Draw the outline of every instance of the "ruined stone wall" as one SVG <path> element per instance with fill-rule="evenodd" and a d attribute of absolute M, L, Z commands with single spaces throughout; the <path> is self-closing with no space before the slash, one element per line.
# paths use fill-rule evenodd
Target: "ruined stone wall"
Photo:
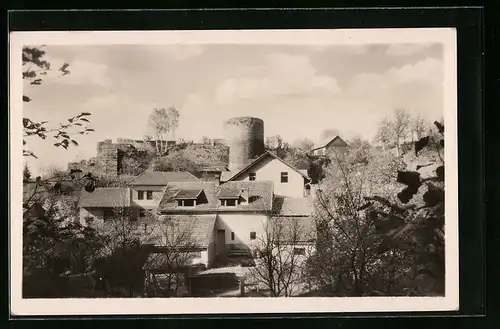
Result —
<path fill-rule="evenodd" d="M 119 166 L 118 159 L 118 154 L 119 148 L 117 144 L 113 144 L 111 140 L 104 140 L 106 141 L 99 142 L 97 146 L 97 158 L 96 165 L 99 171 L 106 175 L 114 176 L 118 175 L 118 170 Z"/>
<path fill-rule="evenodd" d="M 229 169 L 232 171 L 237 171 L 242 169 L 254 159 L 263 154 L 265 150 L 264 143 L 264 123 L 262 119 L 253 117 L 238 117 L 227 120 L 225 124 L 226 142 L 229 147 Z"/>

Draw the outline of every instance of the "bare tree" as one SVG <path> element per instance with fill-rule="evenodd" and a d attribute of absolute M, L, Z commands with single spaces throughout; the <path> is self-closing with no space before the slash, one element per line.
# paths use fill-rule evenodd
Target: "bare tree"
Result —
<path fill-rule="evenodd" d="M 383 150 L 387 147 L 391 146 L 394 140 L 393 135 L 393 130 L 392 123 L 386 118 L 384 118 L 379 124 L 377 132 L 374 139 L 374 142 L 382 146 Z"/>
<path fill-rule="evenodd" d="M 169 133 L 174 134 L 179 122 L 179 113 L 177 109 L 173 107 L 167 109 L 163 108 L 157 109 L 155 108 L 149 117 L 149 125 L 152 129 L 154 131 L 156 144 L 156 150 L 159 155 L 164 154 L 167 146 L 167 137 Z"/>
<path fill-rule="evenodd" d="M 193 259 L 196 257 L 194 253 L 199 251 L 200 247 L 193 237 L 194 221 L 189 217 L 178 218 L 174 217 L 172 218 L 151 213 L 153 219 L 156 224 L 152 234 L 156 252 L 151 253 L 144 267 L 148 269 L 147 278 L 147 282 L 153 284 L 154 290 L 159 291 L 159 280 L 163 283 L 163 289 L 167 291 L 169 295 L 177 296 L 182 278 L 188 269 L 192 264 Z"/>
<path fill-rule="evenodd" d="M 315 195 L 314 212 L 318 235 L 317 244 L 317 252 L 310 264 L 311 268 L 310 272 L 319 286 L 327 287 L 331 294 L 339 296 L 358 296 L 375 293 L 374 278 L 378 276 L 381 268 L 387 269 L 391 259 L 400 255 L 389 253 L 384 255 L 383 262 L 379 251 L 384 241 L 377 232 L 375 224 L 370 216 L 359 210 L 366 203 L 365 196 L 372 195 L 390 194 L 392 190 L 386 187 L 386 172 L 396 170 L 392 161 L 381 163 L 374 160 L 366 161 L 359 161 L 357 153 L 352 151 L 345 157 L 336 157 L 328 169 L 327 176 L 320 185 L 319 189 Z"/>
<path fill-rule="evenodd" d="M 304 139 L 299 139 L 294 142 L 292 146 L 293 147 L 305 153 L 309 152 L 310 151 L 314 148 L 314 142 L 311 140 L 307 138 L 302 138 Z"/>
<path fill-rule="evenodd" d="M 268 289 L 271 297 L 292 296 L 301 290 L 301 284 L 304 284 L 304 277 L 303 277 L 305 262 L 308 256 L 309 248 L 304 245 L 304 255 L 295 253 L 295 247 L 305 241 L 310 242 L 313 238 L 313 233 L 308 231 L 305 227 L 301 226 L 298 220 L 280 217 L 271 217 L 265 224 L 264 234 L 256 239 L 257 241 L 253 246 L 253 251 L 257 256 L 256 265 L 252 267 L 249 273 L 249 280 L 259 286 L 263 286 Z"/>
<path fill-rule="evenodd" d="M 417 141 L 423 137 L 427 132 L 429 130 L 429 126 L 425 119 L 424 119 L 419 115 L 415 116 L 417 117 L 411 119 L 410 126 L 410 130 L 412 142 Z"/>
<path fill-rule="evenodd" d="M 267 137 L 265 142 L 266 148 L 268 148 L 270 150 L 275 150 L 283 147 L 284 142 L 282 137 L 279 135 L 273 135 L 275 136 L 271 136 Z"/>
<path fill-rule="evenodd" d="M 397 147 L 398 155 L 401 155 L 401 143 L 405 142 L 410 132 L 409 130 L 411 121 L 409 112 L 405 110 L 399 109 L 395 109 L 394 114 L 395 118 L 392 124 L 394 137 Z"/>

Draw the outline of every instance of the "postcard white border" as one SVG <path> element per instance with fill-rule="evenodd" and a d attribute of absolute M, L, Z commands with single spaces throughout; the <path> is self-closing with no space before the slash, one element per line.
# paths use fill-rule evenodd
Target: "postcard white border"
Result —
<path fill-rule="evenodd" d="M 458 196 L 457 118 L 457 93 L 456 30 L 452 28 L 421 28 L 417 29 L 349 29 L 327 30 L 246 30 L 202 31 L 109 31 L 61 32 L 14 32 L 10 34 L 10 197 L 10 264 L 11 314 L 16 315 L 111 315 L 188 314 L 290 313 L 432 311 L 444 311 L 457 310 L 459 305 L 458 264 Z M 343 45 L 393 43 L 441 43 L 444 47 L 444 110 L 446 147 L 445 152 L 446 164 L 445 168 L 446 186 L 445 232 L 446 280 L 445 297 L 381 297 L 319 298 L 313 297 L 291 298 L 209 298 L 99 299 L 22 299 L 22 285 L 22 178 L 23 158 L 20 151 L 22 147 L 22 104 L 21 50 L 23 45 L 49 45 L 162 44 L 234 44 Z"/>

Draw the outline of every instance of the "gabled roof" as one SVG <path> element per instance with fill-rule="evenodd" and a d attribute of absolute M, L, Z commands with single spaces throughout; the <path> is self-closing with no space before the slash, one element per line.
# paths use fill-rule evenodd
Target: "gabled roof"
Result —
<path fill-rule="evenodd" d="M 275 196 L 275 209 L 279 214 L 281 216 L 310 216 L 313 211 L 313 206 L 311 197 L 289 197 Z"/>
<path fill-rule="evenodd" d="M 234 173 L 231 177 L 227 179 L 227 181 L 231 181 L 249 170 L 264 159 L 269 156 L 273 157 L 273 158 L 278 160 L 305 178 L 305 179 L 310 180 L 310 177 L 307 175 L 302 171 L 296 168 L 270 151 L 267 151 L 253 161 L 244 168 L 238 172 Z"/>
<path fill-rule="evenodd" d="M 327 139 L 320 143 L 315 146 L 312 151 L 313 151 L 327 147 L 334 142 L 339 142 L 343 145 L 341 146 L 348 146 L 348 145 L 340 136 L 336 135 L 335 137 Z"/>
<path fill-rule="evenodd" d="M 153 171 L 147 170 L 129 182 L 128 184 L 133 186 L 136 185 L 159 185 L 164 186 L 171 182 L 184 182 L 201 181 L 192 174 L 184 171 L 180 172 L 169 172 Z"/>
<path fill-rule="evenodd" d="M 209 214 L 207 215 L 180 215 L 168 216 L 162 215 L 159 219 L 162 223 L 161 225 L 157 225 L 152 233 L 152 235 L 157 237 L 158 245 L 166 247 L 189 248 L 197 247 L 206 248 L 210 244 L 213 236 L 213 232 L 216 220 L 216 214 Z M 167 224 L 162 224 L 167 221 L 171 221 Z M 164 237 L 168 234 L 168 240 Z"/>
<path fill-rule="evenodd" d="M 297 244 L 314 243 L 316 236 L 316 225 L 314 219 L 310 217 L 279 217 L 270 219 L 270 228 L 272 233 L 276 234 L 276 238 L 280 239 L 283 243 Z"/>
<path fill-rule="evenodd" d="M 174 197 L 174 199 L 178 200 L 189 199 L 197 199 L 199 196 L 203 191 L 203 189 L 181 189 Z"/>
<path fill-rule="evenodd" d="M 130 202 L 131 198 L 130 189 L 125 187 L 107 187 L 103 188 L 97 188 L 92 192 L 87 192 L 83 189 L 80 196 L 79 207 L 126 207 L 130 206 Z"/>
<path fill-rule="evenodd" d="M 231 186 L 231 183 L 228 187 L 223 185 L 221 186 L 217 195 L 218 199 L 236 199 L 240 197 L 241 195 L 241 189 L 240 189 L 235 186 Z"/>
<path fill-rule="evenodd" d="M 181 213 L 204 212 L 268 212 L 272 211 L 273 199 L 273 183 L 265 181 L 251 182 L 241 182 L 235 181 L 225 183 L 219 186 L 212 182 L 207 182 L 201 181 L 199 182 L 189 182 L 169 183 L 166 188 L 165 192 L 162 199 L 159 204 L 159 211 L 163 213 Z M 199 189 L 203 189 L 208 202 L 186 208 L 178 206 L 174 196 L 181 190 L 187 190 Z M 221 206 L 218 196 L 219 192 L 228 188 L 238 190 L 247 189 L 249 193 L 249 199 L 247 204 L 241 204 L 236 206 L 228 207 Z"/>

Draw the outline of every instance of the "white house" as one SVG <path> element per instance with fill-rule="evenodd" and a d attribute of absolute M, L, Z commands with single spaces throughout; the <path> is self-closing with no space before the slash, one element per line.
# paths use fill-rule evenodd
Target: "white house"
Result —
<path fill-rule="evenodd" d="M 139 232 L 144 224 L 144 234 L 150 235 L 149 241 L 156 246 L 159 251 L 177 249 L 188 252 L 194 256 L 193 261 L 210 266 L 233 257 L 252 256 L 251 252 L 265 235 L 273 229 L 277 218 L 286 226 L 291 227 L 297 223 L 301 224 L 301 233 L 312 231 L 313 234 L 290 240 L 290 247 L 293 252 L 301 255 L 309 252 L 314 246 L 314 224 L 311 220 L 310 179 L 305 170 L 299 170 L 270 151 L 260 152 L 264 150 L 263 139 L 263 121 L 257 118 L 238 118 L 231 122 L 233 135 L 230 150 L 233 154 L 232 159 L 240 161 L 239 155 L 244 155 L 243 166 L 233 166 L 233 171 L 226 171 L 227 167 L 206 169 L 215 179 L 199 179 L 188 172 L 161 172 L 147 171 L 128 182 L 127 187 L 113 188 L 100 188 L 91 193 L 82 192 L 80 200 L 80 220 L 86 226 L 90 221 L 105 224 L 106 220 L 117 206 L 128 209 L 131 220 L 136 221 Z M 165 224 L 175 228 L 175 236 L 165 236 Z M 184 242 L 179 244 L 171 241 Z"/>
<path fill-rule="evenodd" d="M 309 195 L 309 186 L 311 179 L 307 176 L 307 171 L 297 169 L 280 158 L 272 152 L 267 151 L 260 156 L 240 171 L 235 173 L 228 172 L 224 172 L 224 177 L 227 182 L 236 181 L 268 181 L 273 182 L 274 188 L 274 194 L 289 197 L 297 197 L 301 198 Z"/>

